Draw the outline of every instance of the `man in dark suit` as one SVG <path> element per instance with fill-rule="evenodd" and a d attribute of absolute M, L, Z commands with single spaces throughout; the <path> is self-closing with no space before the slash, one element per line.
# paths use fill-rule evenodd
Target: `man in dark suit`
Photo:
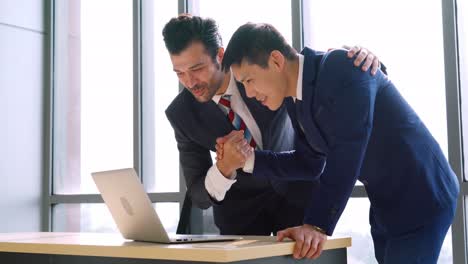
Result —
<path fill-rule="evenodd" d="M 241 170 L 237 170 L 231 159 L 226 158 L 213 164 L 210 151 L 215 151 L 216 138 L 225 135 L 234 129 L 244 131 L 243 138 L 249 145 L 257 148 L 278 151 L 290 150 L 293 146 L 294 133 L 285 107 L 280 107 L 274 111 L 269 110 L 254 99 L 247 98 L 243 85 L 235 81 L 231 73 L 222 71 L 221 67 L 224 51 L 216 23 L 212 20 L 188 15 L 182 15 L 170 20 L 163 29 L 164 40 L 169 53 L 174 70 L 185 89 L 173 101 L 166 110 L 167 117 L 174 129 L 180 156 L 180 162 L 187 186 L 187 194 L 196 206 L 203 209 L 213 206 L 215 222 L 222 234 L 261 235 L 269 235 L 285 228 L 302 224 L 304 201 L 298 193 L 311 187 L 311 182 L 286 183 L 268 179 L 256 179 Z M 378 61 L 370 52 L 365 67 L 373 66 L 377 71 Z M 357 59 L 357 66 L 366 58 L 367 52 L 363 48 Z M 357 47 L 351 51 L 350 55 L 359 51 Z M 245 144 L 242 149 L 247 149 Z"/>
<path fill-rule="evenodd" d="M 231 69 L 236 79 L 243 83 L 248 97 L 254 97 L 273 112 L 285 103 L 296 133 L 295 151 L 281 152 L 258 150 L 251 156 L 248 152 L 240 153 L 248 158 L 249 166 L 242 166 L 245 171 L 252 172 L 255 179 L 311 180 L 319 184 L 304 198 L 309 200 L 302 225 L 279 232 L 278 238 L 289 237 L 297 240 L 294 257 L 318 257 L 327 235 L 331 235 L 355 185 L 356 180 L 360 180 L 365 186 L 371 205 L 369 216 L 376 257 L 379 263 L 436 263 L 446 233 L 453 219 L 459 190 L 458 181 L 436 141 L 414 111 L 399 93 L 396 88 L 381 71 L 374 75 L 356 69 L 344 50 L 336 50 L 325 53 L 306 48 L 299 54 L 289 46 L 279 32 L 271 25 L 250 23 L 240 27 L 234 34 L 227 47 L 222 64 L 224 69 Z M 236 149 L 239 133 L 233 132 L 227 136 L 218 140 L 222 160 L 229 160 L 239 154 Z"/>

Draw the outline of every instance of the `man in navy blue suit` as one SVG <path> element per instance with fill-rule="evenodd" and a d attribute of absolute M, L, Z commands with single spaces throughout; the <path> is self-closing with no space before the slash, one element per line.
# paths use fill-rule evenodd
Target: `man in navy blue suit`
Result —
<path fill-rule="evenodd" d="M 166 115 L 174 130 L 179 152 L 181 168 L 187 184 L 187 200 L 203 210 L 213 206 L 214 221 L 222 234 L 241 235 L 269 235 L 285 228 L 301 224 L 304 211 L 302 201 L 293 199 L 293 195 L 309 183 L 285 183 L 280 181 L 265 179 L 256 179 L 240 170 L 236 171 L 229 162 L 229 158 L 213 163 L 209 152 L 215 151 L 216 138 L 228 133 L 235 128 L 228 117 L 235 117 L 236 124 L 245 124 L 241 127 L 250 134 L 250 139 L 254 139 L 258 148 L 277 151 L 290 150 L 293 146 L 294 131 L 284 106 L 273 112 L 264 107 L 255 100 L 247 97 L 243 85 L 235 81 L 231 73 L 222 71 L 221 66 L 224 50 L 218 28 L 214 20 L 183 14 L 170 20 L 164 27 L 163 36 L 174 70 L 185 89 L 178 94 L 167 108 Z M 364 61 L 364 68 L 378 69 L 378 60 L 365 49 L 353 48 L 349 54 L 360 53 L 356 59 L 357 65 Z"/>
<path fill-rule="evenodd" d="M 365 185 L 371 205 L 369 216 L 376 257 L 379 263 L 436 263 L 446 233 L 453 219 L 459 190 L 458 181 L 436 141 L 417 115 L 385 75 L 380 71 L 375 75 L 357 69 L 344 50 L 335 50 L 325 53 L 306 48 L 299 54 L 287 43 L 279 32 L 271 25 L 250 23 L 240 27 L 233 35 L 224 54 L 223 69 L 231 69 L 237 81 L 243 83 L 248 97 L 254 97 L 271 110 L 276 110 L 285 103 L 296 133 L 295 151 L 277 152 L 262 150 L 238 152 L 245 145 L 240 132 L 233 132 L 218 140 L 218 159 L 230 159 L 244 155 L 246 162 L 240 166 L 245 172 L 252 172 L 255 179 L 282 179 L 286 181 L 305 180 L 316 181 L 318 185 L 304 197 L 309 203 L 306 209 L 302 225 L 278 232 L 278 240 L 289 237 L 297 241 L 294 252 L 296 258 L 315 258 L 319 256 L 327 235 L 331 235 L 358 179 Z"/>

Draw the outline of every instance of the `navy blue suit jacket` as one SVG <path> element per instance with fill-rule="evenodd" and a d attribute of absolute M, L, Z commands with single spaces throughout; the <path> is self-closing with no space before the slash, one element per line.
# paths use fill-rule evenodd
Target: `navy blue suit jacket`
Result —
<path fill-rule="evenodd" d="M 182 171 L 186 181 L 188 195 L 196 206 L 203 209 L 213 206 L 215 222 L 222 234 L 242 234 L 243 230 L 256 230 L 255 225 L 261 225 L 258 219 L 263 209 L 269 207 L 274 207 L 279 196 L 295 196 L 300 197 L 301 190 L 306 190 L 304 183 L 291 184 L 267 179 L 256 179 L 241 170 L 237 170 L 237 181 L 226 194 L 225 199 L 221 202 L 217 202 L 212 199 L 205 188 L 205 177 L 209 168 L 213 165 L 210 151 L 215 151 L 216 138 L 224 136 L 231 132 L 233 128 L 227 117 L 213 101 L 202 103 L 198 102 L 188 90 L 184 89 L 173 101 L 166 110 L 167 117 L 174 129 L 177 143 Z M 261 132 L 264 149 L 279 151 L 291 150 L 294 146 L 293 142 L 294 132 L 285 106 L 274 113 L 255 100 L 246 96 L 244 88 L 241 83 L 237 83 L 239 91 L 257 124 Z M 298 200 L 296 204 L 300 207 L 305 205 Z M 261 230 L 261 226 L 256 229 Z M 301 222 L 301 218 L 297 222 Z"/>
<path fill-rule="evenodd" d="M 267 151 L 256 152 L 255 163 L 253 174 L 258 178 L 276 177 L 287 180 L 306 179 L 319 181 L 318 188 L 310 192 L 305 199 L 309 199 L 310 203 L 305 214 L 304 222 L 324 229 L 328 235 L 331 235 L 357 180 L 363 183 L 368 194 L 374 214 L 392 233 L 402 232 L 421 225 L 442 208 L 455 205 L 459 190 L 458 181 L 436 141 L 414 111 L 399 93 L 391 81 L 380 71 L 374 76 L 354 66 L 352 59 L 347 58 L 345 50 L 335 50 L 328 53 L 322 53 L 306 48 L 301 52 L 305 56 L 303 72 L 303 96 L 302 101 L 293 102 L 292 98 L 287 98 L 288 111 L 297 133 L 296 150 L 292 152 L 274 153 Z"/>

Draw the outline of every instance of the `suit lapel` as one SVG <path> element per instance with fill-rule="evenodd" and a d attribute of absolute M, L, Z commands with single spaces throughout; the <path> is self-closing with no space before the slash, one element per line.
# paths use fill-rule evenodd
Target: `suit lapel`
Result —
<path fill-rule="evenodd" d="M 315 112 L 314 103 L 314 97 L 316 74 L 317 74 L 322 53 L 318 53 L 311 49 L 305 48 L 302 52 L 304 59 L 302 91 L 303 95 L 302 101 L 296 101 L 296 113 L 299 126 L 303 128 L 309 145 L 317 151 L 323 153 L 328 153 L 328 147 L 313 117 Z"/>
<path fill-rule="evenodd" d="M 297 116 L 298 110 L 297 106 L 292 97 L 287 97 L 284 102 L 287 107 L 289 117 L 290 117 L 292 124 L 296 132 L 296 134 L 302 136 L 300 137 L 305 137 L 304 132 L 299 125 Z"/>
<path fill-rule="evenodd" d="M 227 117 L 222 111 L 217 104 L 211 101 L 206 103 L 196 103 L 197 109 L 193 112 L 198 115 L 196 122 L 199 124 L 202 129 L 211 135 L 204 138 L 215 139 L 222 136 L 226 135 L 231 132 L 233 128 Z M 211 146 L 209 147 L 214 147 L 215 141 L 207 143 Z"/>

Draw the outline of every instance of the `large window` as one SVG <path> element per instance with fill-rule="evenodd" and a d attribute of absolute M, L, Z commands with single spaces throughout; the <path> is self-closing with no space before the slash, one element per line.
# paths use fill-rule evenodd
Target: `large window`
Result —
<path fill-rule="evenodd" d="M 80 195 L 98 192 L 89 173 L 97 171 L 133 167 L 133 69 L 132 24 L 132 0 L 120 1 L 102 0 L 96 1 L 55 1 L 56 22 L 54 26 L 55 38 L 54 63 L 55 61 L 54 110 L 53 179 L 52 194 L 57 195 Z M 53 231 L 105 231 L 112 230 L 113 222 L 109 217 L 94 217 L 98 215 L 107 215 L 107 209 L 101 204 L 61 204 L 59 200 L 52 210 Z"/>
<path fill-rule="evenodd" d="M 176 229 L 185 193 L 185 184 L 179 168 L 178 152 L 173 131 L 163 112 L 181 89 L 162 39 L 162 29 L 169 19 L 185 12 L 215 19 L 218 23 L 225 47 L 236 28 L 247 22 L 265 22 L 273 24 L 295 47 L 306 46 L 320 50 L 358 44 L 374 52 L 387 67 L 389 76 L 425 123 L 453 164 L 457 157 L 466 163 L 468 155 L 461 148 L 462 140 L 452 136 L 461 131 L 468 139 L 468 122 L 450 121 L 451 115 L 447 118 L 448 111 L 460 106 L 461 121 L 468 119 L 468 107 L 465 99 L 468 86 L 468 2 L 459 0 L 453 8 L 448 1 L 358 0 L 282 0 L 278 1 L 256 0 L 221 1 L 217 0 L 156 1 L 152 0 L 78 0 L 68 1 L 54 0 L 54 45 L 53 130 L 50 209 L 52 213 L 49 223 L 53 231 L 117 232 L 116 226 L 100 197 L 90 176 L 90 172 L 136 166 L 143 183 L 166 229 L 173 233 Z M 369 203 L 362 186 L 357 186 L 336 228 L 336 235 L 353 236 L 353 245 L 348 252 L 349 263 L 375 263 L 368 219 Z M 467 237 L 468 223 L 464 212 L 468 210 L 468 183 L 462 182 L 459 213 L 453 227 L 454 253 L 452 258 L 452 232 L 448 232 L 438 263 L 466 262 L 468 249 Z M 210 210 L 202 213 L 206 232 L 216 232 Z M 449 37 L 459 46 L 453 58 L 447 58 L 448 50 L 456 50 L 450 45 Z M 458 72 L 447 70 L 457 60 Z M 461 163 L 457 174 L 468 171 Z M 457 28 L 452 28 L 447 21 L 456 20 Z M 447 80 L 451 78 L 457 79 L 452 87 Z M 453 146 L 460 146 L 458 155 Z"/>
<path fill-rule="evenodd" d="M 99 199 L 97 190 L 91 176 L 91 172 L 132 167 L 138 167 L 134 163 L 136 155 L 134 140 L 143 136 L 135 133 L 135 124 L 142 124 L 142 132 L 155 134 L 142 138 L 144 142 L 152 140 L 153 144 L 145 144 L 150 148 L 140 147 L 151 154 L 152 160 L 143 163 L 149 165 L 139 170 L 147 192 L 179 192 L 179 175 L 177 150 L 172 130 L 165 118 L 164 110 L 167 105 L 178 92 L 177 80 L 171 69 L 161 36 L 161 31 L 164 24 L 172 16 L 177 15 L 177 1 L 171 1 L 153 8 L 152 1 L 144 1 L 151 9 L 144 18 L 155 32 L 145 35 L 144 45 L 149 44 L 155 45 L 146 49 L 144 55 L 155 56 L 142 61 L 148 77 L 141 85 L 147 87 L 144 91 L 153 95 L 149 103 L 148 111 L 141 114 L 142 121 L 135 120 L 141 101 L 134 105 L 135 91 L 141 87 L 134 87 L 135 50 L 138 46 L 134 44 L 135 32 L 134 16 L 141 16 L 141 8 L 137 8 L 132 0 L 117 1 L 105 0 L 78 0 L 74 1 L 55 1 L 54 48 L 55 81 L 54 86 L 54 139 L 53 150 L 52 227 L 52 231 L 74 231 L 117 232 L 116 226 L 104 204 L 96 203 Z M 164 225 L 169 232 L 175 232 L 179 216 L 181 196 L 162 197 L 150 195 Z"/>
<path fill-rule="evenodd" d="M 178 80 L 173 68 L 162 37 L 162 31 L 165 24 L 173 17 L 178 15 L 178 1 L 164 1 L 156 2 L 152 0 L 144 0 L 142 4 L 142 24 L 143 28 L 142 37 L 142 42 L 143 104 L 142 122 L 143 132 L 143 153 L 144 157 L 143 172 L 144 181 L 147 191 L 163 193 L 180 191 L 179 157 L 173 130 L 165 115 L 165 110 L 169 104 L 179 92 Z"/>
<path fill-rule="evenodd" d="M 54 147 L 53 194 L 69 194 L 98 193 L 91 178 L 90 172 L 129 167 L 133 167 L 133 115 L 132 18 L 132 0 L 121 1 L 101 0 L 97 1 L 83 0 L 81 1 L 56 1 L 55 48 L 55 66 L 56 78 L 54 94 Z M 104 14 L 107 19 L 102 19 Z"/>

